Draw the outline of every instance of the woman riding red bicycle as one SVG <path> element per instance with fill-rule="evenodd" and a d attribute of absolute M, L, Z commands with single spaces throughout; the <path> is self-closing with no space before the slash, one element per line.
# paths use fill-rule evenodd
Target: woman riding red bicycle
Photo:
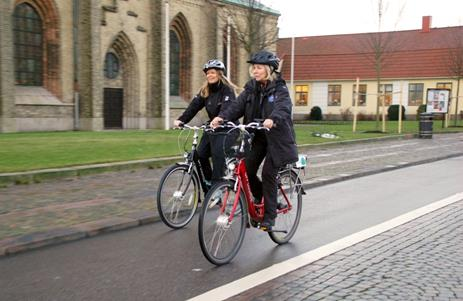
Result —
<path fill-rule="evenodd" d="M 235 120 L 244 116 L 244 125 L 258 119 L 263 121 L 263 126 L 271 130 L 268 131 L 255 131 L 251 149 L 246 158 L 247 173 L 253 195 L 257 201 L 264 199 L 264 218 L 260 226 L 262 230 L 270 230 L 274 226 L 277 213 L 277 174 L 282 166 L 298 161 L 298 157 L 291 113 L 292 105 L 286 84 L 278 72 L 280 59 L 272 53 L 264 50 L 253 54 L 248 62 L 252 64 L 250 68 L 250 74 L 253 78 L 245 86 L 244 90 L 232 104 L 211 121 L 211 127 L 217 127 L 225 120 Z M 257 176 L 258 168 L 265 158 L 266 159 L 262 171 L 262 182 Z"/>

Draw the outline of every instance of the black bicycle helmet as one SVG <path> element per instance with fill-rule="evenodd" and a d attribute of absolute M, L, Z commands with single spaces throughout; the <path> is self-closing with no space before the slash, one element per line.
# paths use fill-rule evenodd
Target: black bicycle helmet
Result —
<path fill-rule="evenodd" d="M 267 65 L 273 68 L 273 71 L 278 70 L 279 66 L 280 59 L 274 54 L 268 51 L 264 50 L 262 50 L 251 55 L 251 59 L 246 62 L 252 64 L 256 64 Z"/>
<path fill-rule="evenodd" d="M 205 73 L 210 69 L 214 69 L 221 70 L 225 73 L 226 72 L 226 68 L 223 62 L 217 59 L 213 59 L 206 62 L 203 67 L 203 72 Z"/>

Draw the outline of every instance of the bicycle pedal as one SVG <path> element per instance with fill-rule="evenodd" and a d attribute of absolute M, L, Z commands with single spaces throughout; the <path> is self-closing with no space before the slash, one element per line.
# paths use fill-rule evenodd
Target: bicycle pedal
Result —
<path fill-rule="evenodd" d="M 271 230 L 271 226 L 270 228 L 263 226 L 258 225 L 257 227 L 258 229 L 263 231 L 266 232 L 270 232 Z"/>

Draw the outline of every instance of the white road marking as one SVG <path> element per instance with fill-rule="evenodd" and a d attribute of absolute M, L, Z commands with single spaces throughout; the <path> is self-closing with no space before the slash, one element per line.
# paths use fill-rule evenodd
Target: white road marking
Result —
<path fill-rule="evenodd" d="M 390 220 L 340 239 L 311 251 L 302 254 L 249 275 L 222 286 L 209 291 L 190 299 L 190 301 L 195 301 L 224 300 L 264 283 L 302 267 L 341 250 L 389 230 L 434 211 L 463 199 L 463 191 L 448 197 L 404 214 Z"/>

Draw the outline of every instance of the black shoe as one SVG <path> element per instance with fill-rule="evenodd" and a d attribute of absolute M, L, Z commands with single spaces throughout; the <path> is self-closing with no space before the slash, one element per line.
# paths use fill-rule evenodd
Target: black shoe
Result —
<path fill-rule="evenodd" d="M 262 198 L 254 198 L 256 197 L 253 198 L 254 204 L 258 205 L 262 203 Z"/>
<path fill-rule="evenodd" d="M 259 228 L 264 231 L 270 231 L 275 224 L 275 218 L 264 218 L 263 222 L 261 223 Z"/>

